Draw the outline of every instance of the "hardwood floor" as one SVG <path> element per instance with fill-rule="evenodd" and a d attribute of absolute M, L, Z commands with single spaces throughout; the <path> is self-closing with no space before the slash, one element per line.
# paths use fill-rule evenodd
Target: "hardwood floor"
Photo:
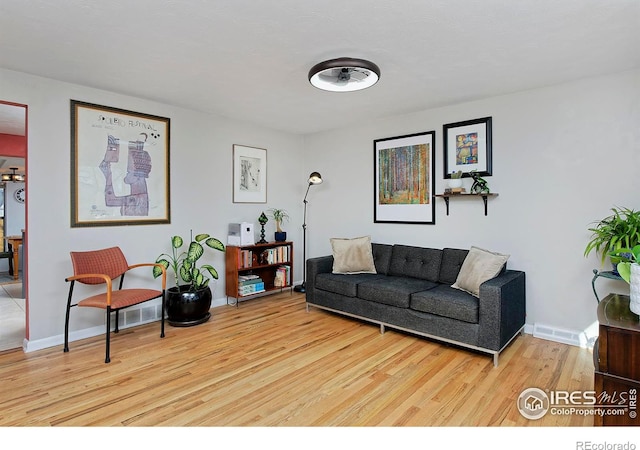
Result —
<path fill-rule="evenodd" d="M 240 307 L 226 306 L 213 309 L 210 322 L 190 328 L 167 327 L 166 337 L 160 340 L 158 322 L 124 330 L 112 338 L 111 364 L 105 364 L 103 336 L 70 343 L 70 353 L 62 352 L 62 346 L 30 353 L 15 350 L 0 352 L 0 426 L 453 426 L 592 426 L 593 416 L 548 414 L 537 421 L 525 419 L 519 412 L 515 401 L 523 390 L 532 386 L 545 390 L 593 390 L 592 351 L 523 335 L 518 337 L 501 355 L 499 367 L 494 368 L 491 357 L 390 330 L 381 336 L 378 327 L 313 308 L 306 313 L 303 295 L 286 293 L 240 303 Z"/>

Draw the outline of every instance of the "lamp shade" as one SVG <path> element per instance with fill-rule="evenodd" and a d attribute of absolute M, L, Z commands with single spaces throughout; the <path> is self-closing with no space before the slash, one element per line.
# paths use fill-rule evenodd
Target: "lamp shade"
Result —
<path fill-rule="evenodd" d="M 323 90 L 335 92 L 346 92 L 355 91 L 367 88 L 374 85 L 380 79 L 380 70 L 377 65 L 369 61 L 361 59 L 344 57 L 330 60 L 319 63 L 312 67 L 308 74 L 308 78 L 311 84 L 316 87 Z"/>
<path fill-rule="evenodd" d="M 309 177 L 309 184 L 321 184 L 323 181 L 321 176 L 320 173 L 316 172 L 312 172 Z"/>

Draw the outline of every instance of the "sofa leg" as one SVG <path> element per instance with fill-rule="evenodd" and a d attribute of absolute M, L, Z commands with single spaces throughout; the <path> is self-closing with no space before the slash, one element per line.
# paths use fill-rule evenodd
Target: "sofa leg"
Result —
<path fill-rule="evenodd" d="M 498 363 L 499 353 L 495 353 L 493 356 L 493 361 L 494 367 L 498 367 Z"/>
<path fill-rule="evenodd" d="M 385 332 L 385 328 L 384 324 L 380 324 L 380 334 L 384 334 Z"/>

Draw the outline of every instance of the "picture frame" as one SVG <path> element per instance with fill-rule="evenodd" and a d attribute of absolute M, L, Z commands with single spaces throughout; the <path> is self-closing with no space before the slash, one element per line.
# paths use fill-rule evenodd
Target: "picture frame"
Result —
<path fill-rule="evenodd" d="M 71 200 L 70 223 L 72 228 L 82 227 L 146 225 L 170 223 L 170 122 L 169 118 L 75 100 L 70 100 L 71 124 Z"/>
<path fill-rule="evenodd" d="M 267 150 L 265 149 L 233 144 L 233 203 L 267 203 Z"/>
<path fill-rule="evenodd" d="M 435 130 L 412 134 L 374 140 L 374 223 L 435 224 Z"/>
<path fill-rule="evenodd" d="M 453 123 L 443 125 L 443 146 L 444 152 L 443 163 L 444 178 L 449 179 L 454 172 L 462 171 L 462 177 L 470 177 L 470 172 L 475 171 L 481 176 L 492 176 L 492 117 L 485 117 L 476 119 Z"/>

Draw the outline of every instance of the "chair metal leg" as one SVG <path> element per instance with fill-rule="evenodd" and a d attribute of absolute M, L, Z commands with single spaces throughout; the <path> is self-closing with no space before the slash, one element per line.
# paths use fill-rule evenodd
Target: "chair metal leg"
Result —
<path fill-rule="evenodd" d="M 111 307 L 107 305 L 106 314 L 107 314 L 106 319 L 106 352 L 105 363 L 109 363 L 110 361 L 110 323 Z"/>
<path fill-rule="evenodd" d="M 161 332 L 160 337 L 163 338 L 165 337 L 165 291 L 164 289 L 162 293 L 161 304 Z"/>
<path fill-rule="evenodd" d="M 114 333 L 119 333 L 119 310 L 116 309 L 115 312 L 115 326 Z"/>
<path fill-rule="evenodd" d="M 66 311 L 65 320 L 65 330 L 64 345 L 63 352 L 69 352 L 68 340 L 69 330 L 70 309 L 73 290 L 74 285 L 76 281 L 71 281 L 69 291 Z"/>

